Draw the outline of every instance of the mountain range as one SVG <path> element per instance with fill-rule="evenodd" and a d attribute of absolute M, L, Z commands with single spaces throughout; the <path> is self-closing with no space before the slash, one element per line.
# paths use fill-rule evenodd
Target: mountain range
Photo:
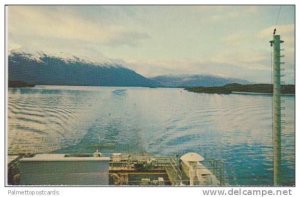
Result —
<path fill-rule="evenodd" d="M 9 55 L 8 62 L 8 77 L 10 81 L 23 81 L 27 83 L 42 85 L 67 85 L 90 86 L 126 86 L 155 87 L 160 85 L 160 84 L 139 74 L 134 71 L 117 64 L 106 64 L 108 63 L 99 64 L 85 61 L 78 58 L 66 59 L 42 54 L 37 57 L 31 54 L 25 53 L 13 53 Z"/>
<path fill-rule="evenodd" d="M 226 78 L 217 76 L 207 75 L 162 75 L 164 76 L 159 76 L 151 78 L 153 80 L 159 82 L 162 86 L 171 87 L 195 87 L 202 86 L 206 87 L 221 86 L 228 84 L 235 83 L 244 84 L 248 84 L 249 82 L 245 80 L 234 78 Z"/>
<path fill-rule="evenodd" d="M 18 81 L 30 84 L 43 85 L 67 85 L 90 86 L 127 86 L 150 87 L 189 87 L 204 86 L 208 87 L 225 85 L 231 83 L 247 84 L 249 82 L 245 80 L 206 75 L 178 75 L 174 76 L 167 75 L 150 78 L 145 77 L 122 65 L 109 63 L 96 63 L 83 60 L 77 57 L 69 58 L 62 58 L 48 55 L 44 53 L 40 53 L 39 55 L 22 52 L 12 52 L 8 58 L 8 77 L 9 81 Z"/>

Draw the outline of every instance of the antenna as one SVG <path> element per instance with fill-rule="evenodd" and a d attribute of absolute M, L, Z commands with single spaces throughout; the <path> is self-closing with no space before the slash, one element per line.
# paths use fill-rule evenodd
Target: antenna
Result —
<path fill-rule="evenodd" d="M 275 26 L 276 27 L 277 26 L 280 15 L 281 11 L 281 6 L 279 6 L 279 8 L 276 21 Z"/>

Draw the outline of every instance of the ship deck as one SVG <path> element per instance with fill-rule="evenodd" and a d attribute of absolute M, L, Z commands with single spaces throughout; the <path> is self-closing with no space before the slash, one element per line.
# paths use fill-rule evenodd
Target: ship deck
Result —
<path fill-rule="evenodd" d="M 122 154 L 113 156 L 110 164 L 109 170 L 110 180 L 109 178 L 110 185 L 178 185 L 182 183 L 188 183 L 188 179 L 183 172 L 179 169 L 175 159 L 171 157 L 154 157 L 150 155 L 135 155 Z"/>

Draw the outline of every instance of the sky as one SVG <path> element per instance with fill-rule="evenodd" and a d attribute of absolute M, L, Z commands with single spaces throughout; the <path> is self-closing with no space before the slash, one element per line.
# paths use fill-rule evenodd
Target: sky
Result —
<path fill-rule="evenodd" d="M 7 13 L 7 36 L 9 53 L 16 51 L 35 53 L 43 52 L 52 55 L 68 58 L 75 56 L 86 60 L 100 63 L 105 62 L 121 64 L 147 77 L 152 77 L 160 75 L 183 75 L 188 74 L 215 75 L 224 77 L 239 78 L 254 82 L 271 83 L 271 48 L 269 42 L 272 38 L 274 26 L 284 42 L 283 47 L 285 75 L 283 79 L 286 83 L 294 83 L 295 62 L 294 51 L 295 11 L 293 6 L 261 6 L 205 6 L 201 5 L 169 6 L 94 6 L 8 6 Z"/>

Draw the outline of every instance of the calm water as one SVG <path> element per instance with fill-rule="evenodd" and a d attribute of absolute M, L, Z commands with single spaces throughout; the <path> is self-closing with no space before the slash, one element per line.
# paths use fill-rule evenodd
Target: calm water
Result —
<path fill-rule="evenodd" d="M 8 153 L 39 152 L 55 152 L 66 153 L 77 152 L 81 153 L 94 152 L 98 146 L 103 153 L 120 152 L 140 152 L 144 151 L 158 155 L 169 155 L 182 154 L 189 151 L 198 152 L 206 158 L 223 159 L 226 163 L 225 168 L 228 183 L 232 185 L 272 185 L 272 121 L 271 96 L 266 96 L 199 94 L 188 92 L 182 89 L 138 88 L 90 87 L 38 86 L 34 88 L 8 89 Z M 295 102 L 294 97 L 284 97 L 284 118 L 285 122 L 282 137 L 283 180 L 284 184 L 294 184 L 295 158 L 295 141 L 294 114 Z"/>

